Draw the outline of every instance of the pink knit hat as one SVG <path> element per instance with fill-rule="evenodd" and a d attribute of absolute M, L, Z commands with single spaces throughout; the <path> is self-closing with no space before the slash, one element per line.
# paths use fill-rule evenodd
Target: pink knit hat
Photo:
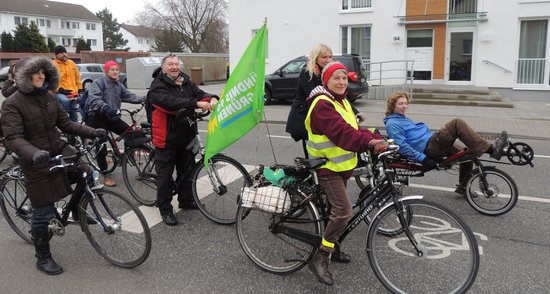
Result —
<path fill-rule="evenodd" d="M 114 62 L 116 61 L 110 60 L 106 62 L 105 61 L 104 68 L 104 73 L 105 73 L 111 68 L 109 67 L 116 66 L 118 69 L 118 63 Z"/>
<path fill-rule="evenodd" d="M 336 70 L 341 69 L 345 71 L 345 72 L 347 76 L 347 69 L 342 63 L 338 62 L 332 62 L 325 66 L 325 67 L 322 72 L 322 82 L 324 86 L 326 86 L 329 79 Z"/>

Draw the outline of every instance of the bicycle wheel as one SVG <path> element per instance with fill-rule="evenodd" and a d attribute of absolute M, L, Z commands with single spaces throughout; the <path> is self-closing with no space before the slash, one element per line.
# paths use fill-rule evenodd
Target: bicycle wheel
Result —
<path fill-rule="evenodd" d="M 466 198 L 469 204 L 476 210 L 481 213 L 486 215 L 497 216 L 508 212 L 515 206 L 518 200 L 518 189 L 514 180 L 505 172 L 496 168 L 485 168 L 485 178 L 487 182 L 487 189 L 483 189 L 482 176 L 477 169 L 468 180 L 466 187 Z"/>
<path fill-rule="evenodd" d="M 1 199 L 0 205 L 7 222 L 17 235 L 27 242 L 31 244 L 33 243 L 30 235 L 32 212 L 32 206 L 26 194 L 23 179 L 10 178 L 6 178 L 2 183 L 0 187 Z"/>
<path fill-rule="evenodd" d="M 5 145 L 5 140 L 6 139 L 2 138 L 0 140 L 0 162 L 2 162 L 7 157 L 7 153 L 8 153 L 7 149 Z"/>
<path fill-rule="evenodd" d="M 201 213 L 209 219 L 217 223 L 226 225 L 235 223 L 235 218 L 238 206 L 238 200 L 243 187 L 252 185 L 252 180 L 249 174 L 243 166 L 235 160 L 225 155 L 216 155 L 211 158 L 211 164 L 208 166 L 210 173 L 205 168 L 202 160 L 197 163 L 193 169 L 191 176 L 193 197 L 198 206 Z"/>
<path fill-rule="evenodd" d="M 85 221 L 81 221 L 81 227 L 86 236 L 94 249 L 109 262 L 120 267 L 131 268 L 140 265 L 146 260 L 150 253 L 151 247 L 151 236 L 149 227 L 142 213 L 129 199 L 115 191 L 103 189 L 93 190 L 95 198 L 84 196 L 80 202 L 79 213 L 79 219 Z M 95 224 L 90 224 L 85 220 L 89 217 L 99 222 Z"/>
<path fill-rule="evenodd" d="M 279 227 L 284 226 L 287 228 L 296 229 L 306 233 L 321 235 L 321 221 L 316 208 L 312 202 L 306 202 L 304 206 L 291 216 L 289 216 L 282 220 L 280 215 L 243 207 L 239 207 L 237 211 L 236 226 L 238 240 L 240 245 L 244 252 L 251 261 L 263 270 L 275 274 L 288 274 L 296 271 L 305 266 L 315 253 L 318 247 L 306 242 L 291 237 L 283 232 L 278 231 Z M 291 207 L 294 207 L 304 200 L 303 196 L 295 195 L 291 195 L 292 203 Z"/>
<path fill-rule="evenodd" d="M 106 157 L 107 167 L 105 170 L 101 170 L 98 165 L 97 160 L 98 152 L 100 151 L 95 148 L 91 148 L 87 154 L 86 152 L 86 158 L 91 165 L 97 170 L 100 171 L 105 174 L 109 174 L 113 172 L 119 164 L 119 159 L 114 153 L 113 149 L 107 146 L 110 144 L 108 142 L 107 145 L 103 148 L 107 148 L 107 152 Z"/>
<path fill-rule="evenodd" d="M 374 221 L 368 232 L 367 245 L 367 252 L 370 264 L 376 276 L 387 289 L 394 293 L 465 293 L 475 281 L 479 266 L 479 254 L 477 242 L 471 230 L 462 219 L 446 208 L 438 204 L 418 199 L 408 199 L 401 202 L 415 213 L 408 228 L 415 239 L 422 254 L 417 253 L 403 230 L 399 233 L 388 236 L 376 233 L 378 228 L 385 225 L 387 221 L 394 223 L 396 213 L 394 206 L 390 207 L 382 212 Z"/>
<path fill-rule="evenodd" d="M 144 145 L 132 148 L 126 151 L 122 165 L 122 170 L 124 182 L 131 195 L 141 204 L 151 206 L 155 204 L 157 193 L 157 180 L 155 170 L 153 152 L 153 148 Z"/>

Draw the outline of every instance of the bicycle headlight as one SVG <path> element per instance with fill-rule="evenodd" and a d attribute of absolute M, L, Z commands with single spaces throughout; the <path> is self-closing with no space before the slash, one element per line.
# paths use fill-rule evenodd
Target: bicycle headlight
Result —
<path fill-rule="evenodd" d="M 95 169 L 92 173 L 92 177 L 93 181 L 98 181 L 99 177 L 99 172 L 96 170 Z"/>

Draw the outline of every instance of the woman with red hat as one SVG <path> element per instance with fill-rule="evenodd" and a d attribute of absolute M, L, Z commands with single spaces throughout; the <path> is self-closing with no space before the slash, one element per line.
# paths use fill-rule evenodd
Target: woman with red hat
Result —
<path fill-rule="evenodd" d="M 371 146 L 375 146 L 375 152 L 384 150 L 387 146 L 381 136 L 364 129 L 360 129 L 350 103 L 347 98 L 348 74 L 346 67 L 342 63 L 334 62 L 326 65 L 321 74 L 322 86 L 317 86 L 306 100 L 310 106 L 305 121 L 305 125 L 308 135 L 307 150 L 310 158 L 327 158 L 328 162 L 316 171 L 320 184 L 323 188 L 331 208 L 329 220 L 325 228 L 321 246 L 308 265 L 310 269 L 321 283 L 331 285 L 335 282 L 329 269 L 329 257 L 340 245 L 336 244 L 352 214 L 352 207 L 346 189 L 346 184 L 358 162 L 357 153 L 367 150 Z"/>
<path fill-rule="evenodd" d="M 115 61 L 109 60 L 104 65 L 104 76 L 97 79 L 88 87 L 88 101 L 87 99 L 88 110 L 87 117 L 85 121 L 86 125 L 96 128 L 103 128 L 120 135 L 129 128 L 128 124 L 122 120 L 120 110 L 122 102 L 137 104 L 145 102 L 145 96 L 137 96 L 124 87 L 119 81 L 119 66 Z M 107 170 L 107 164 L 106 157 L 107 151 L 104 147 L 98 154 L 97 161 L 100 168 L 103 172 Z M 104 173 L 104 185 L 112 187 L 117 184 L 108 173 Z"/>

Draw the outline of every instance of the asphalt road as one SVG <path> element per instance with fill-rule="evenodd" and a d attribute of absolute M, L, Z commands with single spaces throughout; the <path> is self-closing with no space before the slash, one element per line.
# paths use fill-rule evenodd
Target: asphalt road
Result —
<path fill-rule="evenodd" d="M 52 250 L 55 258 L 66 270 L 61 276 L 50 277 L 36 270 L 33 247 L 24 243 L 9 227 L 0 215 L 0 246 L 2 293 L 32 293 L 39 291 L 50 293 L 278 293 L 384 293 L 385 291 L 370 269 L 365 250 L 367 225 L 360 225 L 344 243 L 344 250 L 354 258 L 350 264 L 333 264 L 336 284 L 331 287 L 319 284 L 307 267 L 286 277 L 267 273 L 254 266 L 243 253 L 236 238 L 235 226 L 220 226 L 209 221 L 197 211 L 181 211 L 176 213 L 181 225 L 174 227 L 167 227 L 161 223 L 152 227 L 153 247 L 149 259 L 139 267 L 132 269 L 117 268 L 101 258 L 92 248 L 78 226 L 70 226 L 66 235 L 52 239 Z M 413 179 L 412 186 L 406 189 L 406 195 L 421 194 L 452 209 L 465 219 L 476 234 L 482 253 L 479 275 L 470 293 L 547 293 L 550 286 L 550 273 L 548 265 L 550 258 L 550 196 L 547 186 L 550 170 L 550 148 L 547 141 L 526 141 L 534 147 L 537 155 L 534 168 L 498 165 L 515 179 L 522 197 L 515 208 L 507 214 L 497 217 L 484 216 L 473 210 L 461 196 L 452 192 L 457 178 L 456 172 L 432 172 L 421 178 Z M 291 165 L 293 157 L 302 155 L 301 145 L 288 138 L 281 124 L 269 124 L 269 132 L 264 124 L 224 151 L 245 165 L 281 163 Z M 119 168 L 114 176 L 119 185 L 116 189 L 127 195 Z M 349 186 L 350 195 L 357 195 L 359 189 L 351 182 Z M 204 130 L 207 126 L 201 122 L 200 129 Z"/>

